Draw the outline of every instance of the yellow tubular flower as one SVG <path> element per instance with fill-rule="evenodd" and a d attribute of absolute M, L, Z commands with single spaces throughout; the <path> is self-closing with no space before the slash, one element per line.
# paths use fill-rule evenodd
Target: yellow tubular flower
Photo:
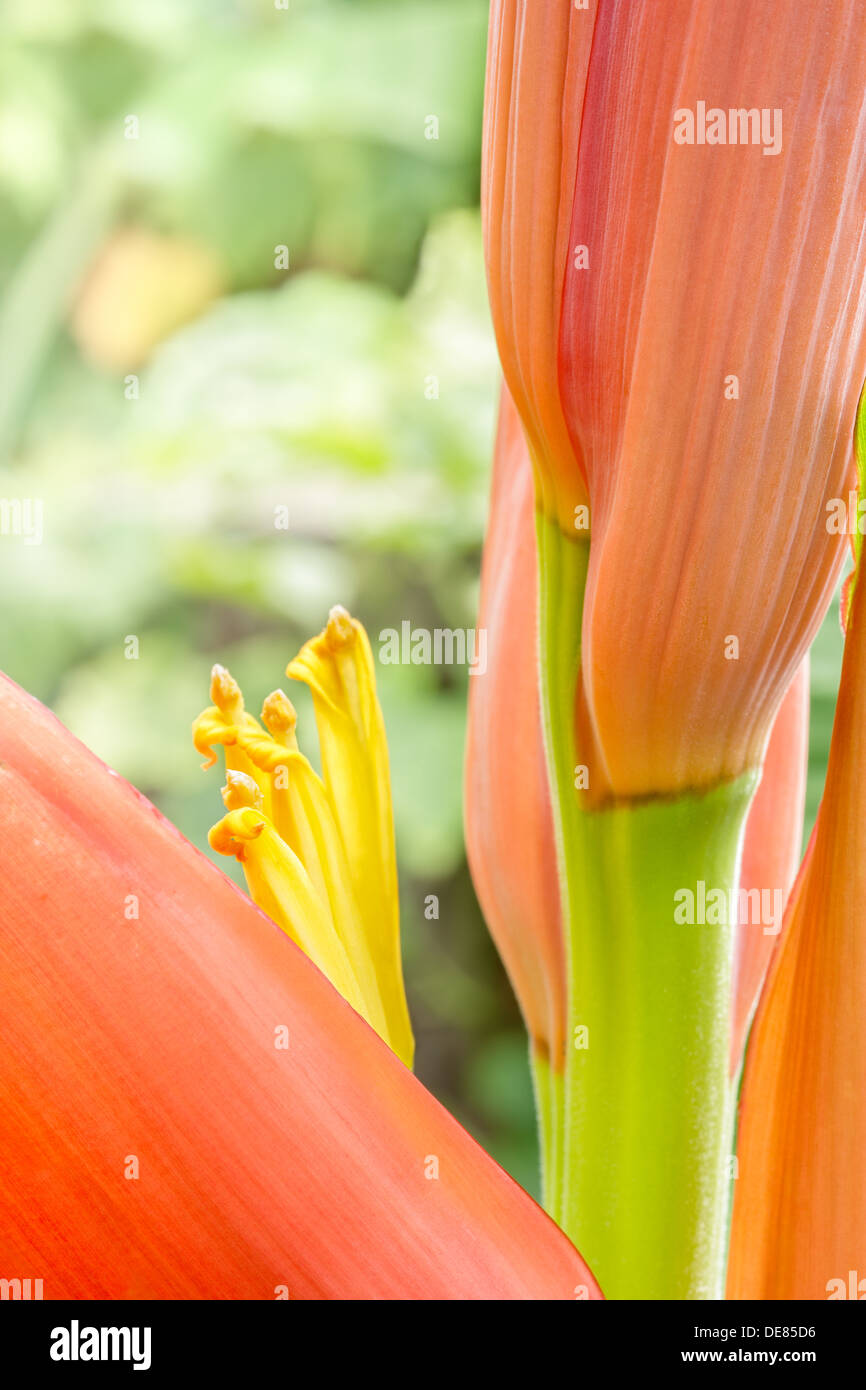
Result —
<path fill-rule="evenodd" d="M 364 627 L 341 607 L 334 607 L 324 631 L 306 644 L 287 668 L 286 675 L 307 685 L 312 693 L 322 760 L 324 781 L 355 889 L 363 932 L 374 958 L 392 1045 L 401 1057 L 412 1053 L 413 1044 L 403 982 L 399 935 L 399 913 L 396 860 L 387 745 L 383 717 L 376 693 L 372 651 Z"/>
<path fill-rule="evenodd" d="M 334 609 L 325 632 L 306 645 L 287 671 L 312 686 L 325 780 L 321 779 L 297 745 L 295 709 L 283 691 L 275 691 L 265 699 L 261 724 L 245 711 L 240 689 L 223 667 L 214 667 L 211 686 L 212 705 L 193 724 L 193 741 L 210 766 L 216 761 L 213 745 L 224 747 L 228 785 L 222 790 L 227 813 L 209 834 L 212 849 L 240 860 L 252 898 L 311 958 L 352 1006 L 363 1015 L 408 1067 L 412 1064 L 414 1046 L 402 978 L 396 869 L 387 752 L 382 716 L 376 695 L 372 656 L 364 629 L 342 609 Z M 316 658 L 319 649 L 332 654 L 329 660 Z"/>

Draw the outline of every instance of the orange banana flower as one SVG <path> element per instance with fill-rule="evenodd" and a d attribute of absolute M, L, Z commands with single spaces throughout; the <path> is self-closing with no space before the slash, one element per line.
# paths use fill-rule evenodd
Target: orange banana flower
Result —
<path fill-rule="evenodd" d="M 859 389 L 866 374 L 866 87 L 866 29 L 858 0 L 732 0 L 724 5 L 672 0 L 661 15 L 652 0 L 589 0 L 585 7 L 492 0 L 485 137 L 485 238 L 493 317 L 504 371 L 530 440 L 542 513 L 574 540 L 574 511 L 588 494 L 592 540 L 582 621 L 581 690 L 575 694 L 594 804 L 709 787 L 759 765 L 772 720 L 828 605 L 844 555 L 843 537 L 827 533 L 826 503 L 846 495 L 853 478 L 851 438 Z"/>
<path fill-rule="evenodd" d="M 476 1146 L 288 938 L 159 815 L 155 808 L 78 744 L 47 711 L 5 679 L 0 682 L 0 836 L 4 858 L 0 896 L 0 1110 L 0 1269 L 6 1278 L 42 1278 L 45 1298 L 597 1298 L 597 1288 L 577 1252 L 528 1197 Z"/>

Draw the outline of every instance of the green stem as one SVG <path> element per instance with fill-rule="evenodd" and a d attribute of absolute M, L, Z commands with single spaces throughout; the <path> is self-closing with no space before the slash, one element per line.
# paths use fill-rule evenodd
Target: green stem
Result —
<path fill-rule="evenodd" d="M 588 543 L 565 537 L 556 524 L 539 522 L 542 698 L 561 874 L 568 973 L 568 1040 L 561 1126 L 563 1156 L 558 1194 L 549 1193 L 549 1206 L 588 1261 L 608 1298 L 678 1299 L 722 1297 L 733 1111 L 728 1069 L 732 959 L 731 892 L 736 889 L 742 831 L 756 780 L 751 774 L 705 793 L 587 810 L 574 786 L 574 768 L 583 761 L 575 742 L 574 717 Z M 709 911 L 710 923 L 689 925 L 675 920 L 676 894 L 688 889 L 699 904 L 700 884 L 724 894 L 725 913 Z"/>
<path fill-rule="evenodd" d="M 567 691 L 572 691 L 571 709 L 578 679 L 580 660 L 580 628 L 589 555 L 589 540 L 564 541 L 559 528 L 538 517 L 539 599 L 539 643 L 542 719 L 550 780 L 553 791 L 554 827 L 563 903 L 563 922 L 569 922 L 568 887 L 563 866 L 567 864 L 566 841 L 573 837 L 572 827 L 566 825 L 561 811 L 576 806 L 574 787 L 575 745 L 570 723 L 563 718 Z M 565 1077 L 559 1073 L 555 1105 L 551 1083 L 551 1154 L 544 1162 L 544 1207 L 555 1220 L 564 1227 L 564 1188 L 567 1159 L 565 1140 Z"/>
<path fill-rule="evenodd" d="M 531 1049 L 530 1063 L 535 1099 L 541 1157 L 542 1201 L 549 1214 L 558 1222 L 560 1214 L 562 1143 L 564 1084 L 564 1072 L 552 1068 L 547 1054 Z"/>

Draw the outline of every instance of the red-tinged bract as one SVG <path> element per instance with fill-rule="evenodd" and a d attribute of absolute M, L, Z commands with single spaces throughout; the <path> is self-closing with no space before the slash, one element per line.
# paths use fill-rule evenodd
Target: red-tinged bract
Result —
<path fill-rule="evenodd" d="M 779 1300 L 863 1297 L 863 1255 L 866 1250 L 866 1200 L 862 1174 L 866 1132 L 866 934 L 863 929 L 866 865 L 862 849 L 866 839 L 866 592 L 861 575 L 854 589 L 824 796 L 810 845 L 790 900 L 781 946 L 773 962 L 750 1036 L 741 1099 L 728 1286 L 728 1298 Z"/>
<path fill-rule="evenodd" d="M 445 1299 L 598 1297 L 595 1284 L 575 1250 L 539 1209 L 457 1125 L 284 934 L 161 817 L 149 803 L 78 744 L 49 713 L 5 679 L 0 686 L 0 1016 L 3 1028 L 0 1070 L 0 1267 L 5 1277 L 42 1278 L 45 1298 Z"/>

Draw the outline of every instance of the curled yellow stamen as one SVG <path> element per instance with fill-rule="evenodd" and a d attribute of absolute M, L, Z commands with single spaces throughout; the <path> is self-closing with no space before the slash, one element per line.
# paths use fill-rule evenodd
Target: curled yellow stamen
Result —
<path fill-rule="evenodd" d="M 262 792 L 252 777 L 242 772 L 228 770 L 226 776 L 226 784 L 221 791 L 224 804 L 227 810 L 233 810 L 247 807 L 257 810 L 262 810 L 264 802 Z"/>
<path fill-rule="evenodd" d="M 294 734 L 297 723 L 297 712 L 288 697 L 283 691 L 278 689 L 267 696 L 263 704 L 261 717 L 266 728 L 274 739 L 280 741 L 284 740 L 286 736 Z"/>
<path fill-rule="evenodd" d="M 211 676 L 210 693 L 212 702 L 229 721 L 237 722 L 244 711 L 244 701 L 240 687 L 227 669 L 221 665 L 215 664 L 212 669 Z"/>
<path fill-rule="evenodd" d="M 193 723 L 193 743 L 205 759 L 203 766 L 206 770 L 216 763 L 215 746 L 223 746 L 227 768 L 253 777 L 258 783 L 263 799 L 262 810 L 270 812 L 270 785 L 267 777 L 259 777 L 255 766 L 248 758 L 241 746 L 242 737 L 260 736 L 266 737 L 257 720 L 246 711 L 240 687 L 227 669 L 219 664 L 212 668 L 210 692 L 214 704 L 203 711 Z"/>
<path fill-rule="evenodd" d="M 208 842 L 214 851 L 224 855 L 236 857 L 241 863 L 246 860 L 246 846 L 261 835 L 265 827 L 265 818 L 251 808 L 245 807 L 231 812 L 215 825 L 208 834 Z"/>
<path fill-rule="evenodd" d="M 215 745 L 230 745 L 236 742 L 237 732 L 234 726 L 226 725 L 219 708 L 211 707 L 202 712 L 193 722 L 192 730 L 194 746 L 205 760 L 202 765 L 205 770 L 211 767 L 217 762 L 217 756 L 214 750 Z"/>

